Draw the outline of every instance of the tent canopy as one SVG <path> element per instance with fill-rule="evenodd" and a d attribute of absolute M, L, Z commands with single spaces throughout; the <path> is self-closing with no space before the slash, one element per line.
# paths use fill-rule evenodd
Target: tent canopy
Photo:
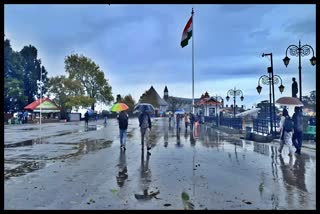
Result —
<path fill-rule="evenodd" d="M 39 99 L 35 101 L 24 107 L 25 110 L 31 110 L 35 112 L 40 112 L 40 108 L 42 113 L 60 112 L 60 108 L 51 100 L 48 98 L 42 98 L 44 99 Z"/>

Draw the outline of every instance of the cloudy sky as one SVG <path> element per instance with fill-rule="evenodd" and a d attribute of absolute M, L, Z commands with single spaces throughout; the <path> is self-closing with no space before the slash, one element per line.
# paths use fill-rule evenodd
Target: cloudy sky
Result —
<path fill-rule="evenodd" d="M 5 5 L 5 37 L 9 39 L 14 50 L 19 51 L 26 45 L 34 45 L 38 50 L 39 57 L 48 71 L 50 77 L 58 75 L 65 75 L 64 66 L 64 57 L 73 53 L 82 54 L 90 58 L 100 66 L 112 87 L 113 95 L 119 94 L 124 95 L 131 94 L 137 102 L 140 95 L 152 85 L 162 97 L 165 84 L 169 88 L 169 96 L 187 97 L 192 98 L 192 50 L 191 39 L 185 48 L 181 48 L 180 43 L 183 30 L 191 14 L 191 10 L 193 6 L 195 11 L 194 22 L 194 71 L 195 81 L 194 88 L 195 99 L 207 90 L 210 95 L 218 95 L 225 97 L 229 89 L 237 88 L 242 90 L 245 98 L 242 103 L 237 97 L 237 104 L 242 104 L 249 108 L 253 105 L 269 98 L 269 90 L 267 85 L 262 85 L 263 89 L 259 96 L 256 89 L 260 75 L 267 75 L 267 68 L 270 64 L 270 59 L 261 57 L 262 53 L 273 53 L 274 73 L 282 77 L 285 90 L 283 94 L 275 87 L 275 99 L 284 96 L 291 96 L 292 77 L 296 77 L 299 83 L 298 57 L 290 56 L 291 60 L 287 68 L 282 64 L 286 49 L 291 44 L 298 45 L 300 38 L 302 45 L 308 44 L 316 49 L 315 17 L 316 9 L 315 5 L 137 5 L 104 5 Z M 309 63 L 312 54 L 302 58 L 302 79 L 303 95 L 309 95 L 309 91 L 316 89 L 315 67 Z"/>

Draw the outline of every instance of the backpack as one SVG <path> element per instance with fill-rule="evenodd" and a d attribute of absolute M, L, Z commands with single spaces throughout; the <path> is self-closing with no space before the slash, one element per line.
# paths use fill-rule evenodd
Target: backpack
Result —
<path fill-rule="evenodd" d="M 284 126 L 284 131 L 289 132 L 291 132 L 293 130 L 294 126 L 293 120 L 289 117 L 285 119 Z"/>
<path fill-rule="evenodd" d="M 142 123 L 141 124 L 141 128 L 148 128 L 149 127 L 148 116 L 149 115 L 144 114 L 146 115 L 143 115 Z"/>
<path fill-rule="evenodd" d="M 127 129 L 128 125 L 128 118 L 126 114 L 125 113 L 121 113 L 123 114 L 120 114 L 118 120 L 119 118 L 119 128 L 122 129 Z"/>

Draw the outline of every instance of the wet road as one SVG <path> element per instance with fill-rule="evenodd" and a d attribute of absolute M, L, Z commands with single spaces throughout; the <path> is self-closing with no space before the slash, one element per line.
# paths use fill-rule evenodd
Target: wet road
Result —
<path fill-rule="evenodd" d="M 183 127 L 178 134 L 174 128 L 168 128 L 168 120 L 161 118 L 153 119 L 153 127 L 148 138 L 152 144 L 151 155 L 141 151 L 140 136 L 137 118 L 132 118 L 129 122 L 127 145 L 127 151 L 121 153 L 116 120 L 110 120 L 105 128 L 101 121 L 89 123 L 89 129 L 85 129 L 83 122 L 51 124 L 43 124 L 40 135 L 39 125 L 5 126 L 5 187 L 4 200 L 5 209 L 201 209 L 316 209 L 315 192 L 315 180 L 316 164 L 315 150 L 304 149 L 301 156 L 288 157 L 288 150 L 285 146 L 281 157 L 277 151 L 278 143 L 257 143 L 240 139 L 213 129 L 201 126 L 193 133 Z"/>

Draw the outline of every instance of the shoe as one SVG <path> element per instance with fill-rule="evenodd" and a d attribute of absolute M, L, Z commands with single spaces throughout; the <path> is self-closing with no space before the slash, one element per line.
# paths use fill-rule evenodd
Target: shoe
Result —
<path fill-rule="evenodd" d="M 147 154 L 150 155 L 152 154 L 148 151 Z"/>
<path fill-rule="evenodd" d="M 123 145 L 123 150 L 126 151 L 126 147 L 124 146 Z"/>
<path fill-rule="evenodd" d="M 152 147 L 147 147 L 147 150 L 150 150 L 151 148 Z"/>

